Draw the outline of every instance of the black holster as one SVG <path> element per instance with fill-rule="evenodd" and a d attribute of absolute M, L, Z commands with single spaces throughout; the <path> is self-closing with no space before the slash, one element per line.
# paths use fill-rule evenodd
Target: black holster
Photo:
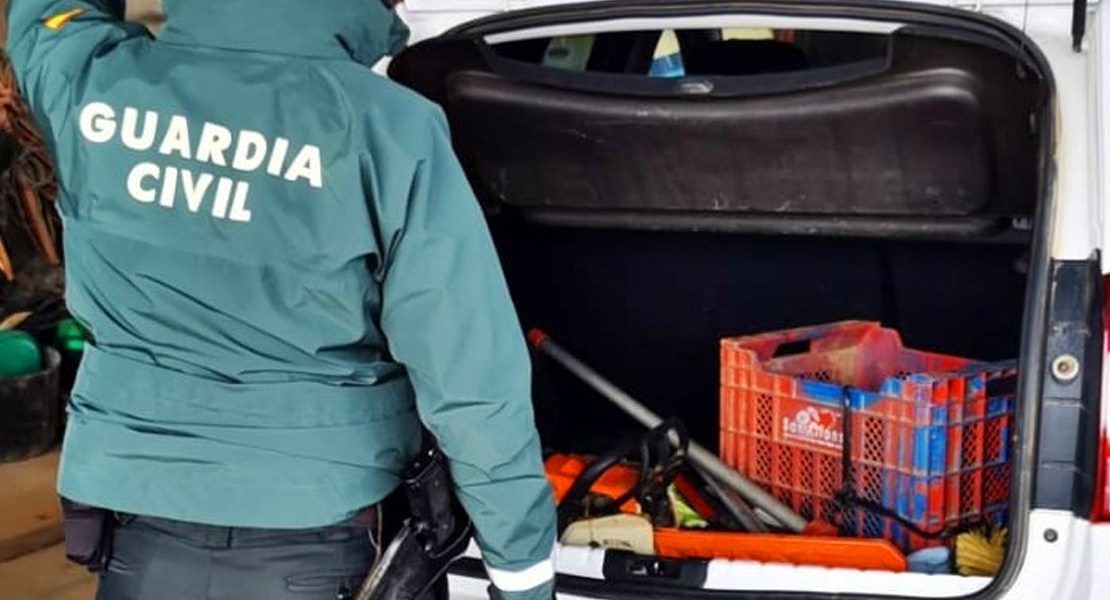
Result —
<path fill-rule="evenodd" d="M 438 449 L 433 448 L 424 452 L 402 475 L 402 487 L 410 514 L 369 575 L 357 595 L 357 600 L 417 600 L 432 590 L 436 597 L 444 593 L 446 572 L 451 563 L 465 551 L 472 533 L 472 524 L 456 498 L 445 458 Z"/>
<path fill-rule="evenodd" d="M 113 536 L 116 519 L 114 512 L 105 509 L 81 504 L 62 498 L 63 524 L 67 560 L 85 567 L 91 572 L 99 572 L 105 570 L 111 555 Z"/>

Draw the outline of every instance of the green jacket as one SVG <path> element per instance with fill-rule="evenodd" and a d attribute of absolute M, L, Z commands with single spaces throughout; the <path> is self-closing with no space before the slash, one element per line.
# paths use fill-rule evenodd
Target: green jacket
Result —
<path fill-rule="evenodd" d="M 495 586 L 527 596 L 549 596 L 555 508 L 543 471 L 530 398 L 530 365 L 523 338 L 485 222 L 451 147 L 447 122 L 438 108 L 366 67 L 404 45 L 406 27 L 377 0 L 163 0 L 168 23 L 157 39 L 119 17 L 123 1 L 10 0 L 7 48 L 19 83 L 57 161 L 64 232 L 68 305 L 92 335 L 71 400 L 58 492 L 74 500 L 124 511 L 209 524 L 262 527 L 309 527 L 338 522 L 393 491 L 399 472 L 418 451 L 421 420 L 447 454 L 460 498 L 476 524 L 478 542 Z"/>

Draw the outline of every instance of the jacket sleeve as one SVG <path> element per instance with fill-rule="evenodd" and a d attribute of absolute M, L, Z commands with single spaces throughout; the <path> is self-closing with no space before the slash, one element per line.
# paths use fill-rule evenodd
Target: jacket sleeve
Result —
<path fill-rule="evenodd" d="M 461 502 L 475 523 L 476 535 L 496 597 L 525 600 L 552 598 L 555 527 L 553 494 L 543 471 L 541 449 L 532 410 L 530 361 L 522 333 L 485 220 L 452 150 L 445 118 L 437 110 L 430 154 L 418 163 L 402 227 L 392 234 L 382 289 L 382 325 L 393 359 L 404 365 L 415 388 L 419 415 L 447 457 Z"/>
<path fill-rule="evenodd" d="M 67 88 L 81 77 L 91 62 L 109 46 L 131 38 L 148 35 L 142 26 L 122 21 L 125 0 L 8 0 L 6 49 L 16 78 L 38 124 L 45 128 L 65 118 L 72 107 L 68 101 Z"/>

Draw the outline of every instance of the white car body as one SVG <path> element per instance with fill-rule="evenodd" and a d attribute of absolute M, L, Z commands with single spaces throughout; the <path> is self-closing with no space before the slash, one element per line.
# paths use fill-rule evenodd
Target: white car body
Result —
<path fill-rule="evenodd" d="M 1081 52 L 1072 50 L 1072 3 L 1065 0 L 984 0 L 978 1 L 934 0 L 924 2 L 976 11 L 1007 22 L 1024 31 L 1046 57 L 1055 78 L 1058 113 L 1054 228 L 1049 234 L 1051 257 L 1060 260 L 1083 260 L 1110 246 L 1110 212 L 1105 207 L 1110 197 L 1110 45 L 1110 12 L 1092 1 L 1088 9 L 1087 31 Z M 790 592 L 804 594 L 854 594 L 862 596 L 959 597 L 977 594 L 1009 600 L 1093 600 L 1110 596 L 1110 524 L 1094 524 L 1069 512 L 1034 510 L 1030 516 L 1025 549 L 1018 575 L 1001 589 L 989 588 L 991 579 L 874 572 L 724 561 L 712 562 L 705 588 L 741 592 Z M 570 3 L 565 0 L 408 0 L 397 9 L 413 31 L 413 42 L 437 36 L 451 28 L 474 19 L 513 10 Z M 899 24 L 846 20 L 729 16 L 724 19 L 709 19 L 717 26 L 801 27 L 866 31 L 891 31 Z M 673 28 L 706 24 L 706 16 L 681 22 L 646 19 L 590 23 L 514 33 L 516 38 L 634 28 Z M 558 554 L 557 572 L 603 581 L 601 550 L 563 547 Z M 488 581 L 452 575 L 452 598 L 486 598 Z M 1103 402 L 1103 438 L 1110 422 L 1110 403 Z M 1110 377 L 1103 376 L 1103 398 L 1110 397 Z M 1110 259 L 1102 254 L 1102 274 L 1110 274 Z"/>

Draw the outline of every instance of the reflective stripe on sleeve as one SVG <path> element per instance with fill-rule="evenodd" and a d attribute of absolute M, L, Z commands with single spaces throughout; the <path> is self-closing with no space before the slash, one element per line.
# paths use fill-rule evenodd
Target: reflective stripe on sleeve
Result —
<path fill-rule="evenodd" d="M 533 589 L 554 579 L 555 572 L 554 563 L 555 553 L 553 549 L 552 557 L 521 571 L 509 571 L 486 566 L 487 573 L 490 581 L 497 589 L 506 592 L 523 592 Z"/>

